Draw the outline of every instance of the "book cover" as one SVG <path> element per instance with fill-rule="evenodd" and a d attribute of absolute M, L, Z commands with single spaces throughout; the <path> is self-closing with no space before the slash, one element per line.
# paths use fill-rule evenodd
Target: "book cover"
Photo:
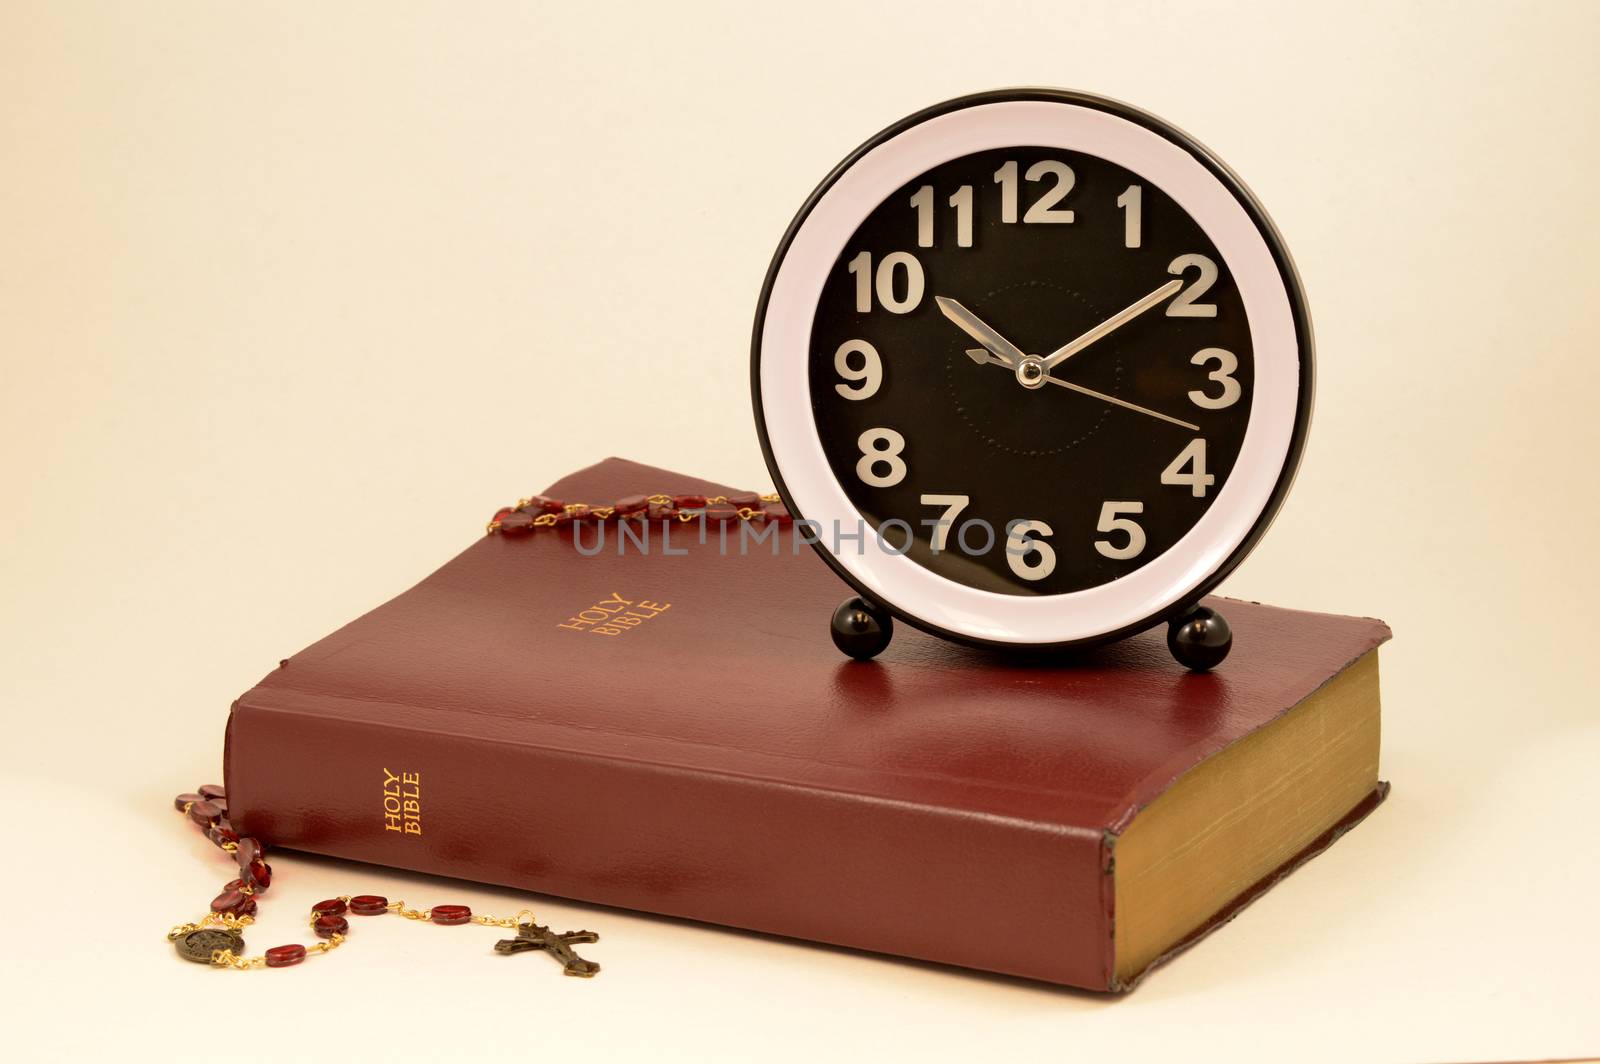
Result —
<path fill-rule="evenodd" d="M 1215 674 L 1190 674 L 1172 664 L 1159 629 L 1101 649 L 1044 659 L 953 646 L 903 626 L 877 661 L 851 662 L 832 647 L 827 620 L 850 590 L 786 530 L 746 550 L 719 547 L 717 526 L 671 523 L 669 551 L 657 536 L 647 553 L 609 528 L 603 551 L 580 554 L 571 525 L 518 536 L 485 535 L 422 582 L 295 655 L 235 701 L 227 726 L 226 781 L 234 824 L 274 845 L 760 931 L 1101 990 L 1125 990 L 1156 962 L 1197 940 L 1370 812 L 1387 788 L 1377 780 L 1377 646 L 1389 636 L 1383 623 L 1220 600 L 1235 631 L 1236 652 Z M 614 458 L 553 484 L 544 495 L 597 504 L 636 494 L 729 493 L 730 488 Z M 597 544 L 593 525 L 581 530 L 586 550 Z"/>

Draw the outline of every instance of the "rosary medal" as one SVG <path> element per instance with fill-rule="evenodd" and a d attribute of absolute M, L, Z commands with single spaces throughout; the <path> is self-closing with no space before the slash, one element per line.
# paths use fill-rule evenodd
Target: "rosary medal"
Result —
<path fill-rule="evenodd" d="M 238 956 L 243 954 L 245 944 L 241 934 L 221 928 L 200 928 L 178 936 L 173 941 L 178 955 L 192 962 L 210 964 L 215 952 L 227 950 Z"/>

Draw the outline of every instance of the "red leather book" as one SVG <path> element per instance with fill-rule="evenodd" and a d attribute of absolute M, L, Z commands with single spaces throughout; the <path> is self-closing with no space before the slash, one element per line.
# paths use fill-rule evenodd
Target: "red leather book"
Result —
<path fill-rule="evenodd" d="M 580 555 L 571 528 L 484 536 L 419 584 L 290 658 L 233 704 L 227 731 L 226 784 L 235 825 L 278 846 L 1100 990 L 1124 990 L 1154 963 L 1202 937 L 1373 809 L 1387 788 L 1377 780 L 1377 646 L 1389 636 L 1384 624 L 1216 599 L 1235 629 L 1235 652 L 1215 674 L 1187 674 L 1172 663 L 1159 630 L 1095 651 L 1041 660 L 957 647 L 904 627 L 876 662 L 847 661 L 831 645 L 827 620 L 849 591 L 806 546 L 719 551 L 715 529 L 699 544 L 695 524 L 673 524 L 670 554 L 609 538 L 602 554 Z M 639 493 L 728 493 L 729 488 L 614 458 L 561 480 L 543 494 L 595 504 Z"/>

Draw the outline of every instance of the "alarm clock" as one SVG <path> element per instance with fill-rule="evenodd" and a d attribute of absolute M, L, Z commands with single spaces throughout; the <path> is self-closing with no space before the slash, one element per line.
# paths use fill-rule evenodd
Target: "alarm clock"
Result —
<path fill-rule="evenodd" d="M 1004 648 L 1065 648 L 1106 642 L 1164 623 L 1173 657 L 1194 670 L 1217 666 L 1233 645 L 1226 619 L 1199 601 L 1248 555 L 1283 502 L 1302 452 L 1312 404 L 1312 338 L 1304 297 L 1287 249 L 1259 203 L 1220 159 L 1171 124 L 1125 104 L 1081 92 L 1019 88 L 963 97 L 920 111 L 871 137 L 822 180 L 783 235 L 763 285 L 753 333 L 752 390 L 760 443 L 779 494 L 824 559 L 857 593 L 833 614 L 833 639 L 847 655 L 869 659 L 889 643 L 895 617 L 950 641 Z"/>

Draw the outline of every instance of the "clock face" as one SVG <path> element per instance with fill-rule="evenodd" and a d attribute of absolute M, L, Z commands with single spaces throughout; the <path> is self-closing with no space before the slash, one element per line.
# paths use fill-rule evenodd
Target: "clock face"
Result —
<path fill-rule="evenodd" d="M 1065 594 L 1116 580 L 1164 553 L 1193 528 L 1225 486 L 1249 425 L 1254 363 L 1246 309 L 1226 262 L 1200 226 L 1153 181 L 1092 154 L 1029 146 L 978 151 L 932 167 L 887 195 L 850 236 L 824 284 L 812 323 L 809 380 L 815 427 L 830 467 L 851 502 L 888 545 L 939 575 L 975 588 L 1011 595 Z"/>
<path fill-rule="evenodd" d="M 930 632 L 972 642 L 1063 646 L 1114 638 L 1174 615 L 1216 585 L 1251 550 L 1283 500 L 1297 465 L 1311 408 L 1311 346 L 1303 298 L 1282 243 L 1258 204 L 1231 173 L 1193 141 L 1153 116 L 1084 93 L 1009 89 L 953 101 L 912 116 L 864 144 L 815 191 L 782 241 L 763 290 L 751 360 L 757 425 L 773 477 L 794 515 L 811 525 L 822 557 L 859 592 Z"/>

